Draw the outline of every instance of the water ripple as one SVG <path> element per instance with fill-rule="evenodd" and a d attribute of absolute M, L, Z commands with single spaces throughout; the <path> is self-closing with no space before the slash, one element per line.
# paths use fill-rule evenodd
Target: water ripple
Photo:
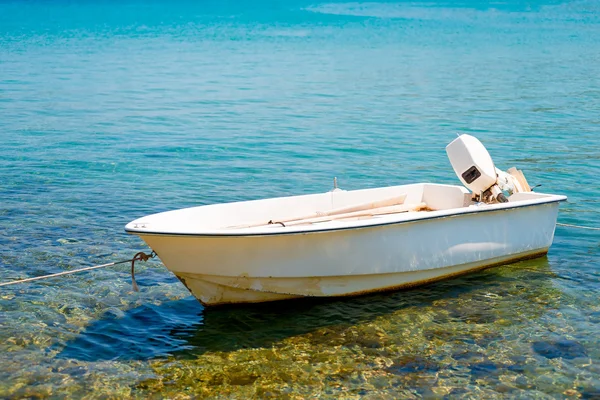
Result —
<path fill-rule="evenodd" d="M 115 4 L 97 0 L 86 2 L 0 2 L 0 281 L 10 280 L 125 259 L 144 247 L 138 239 L 123 233 L 124 223 L 146 214 L 189 206 L 330 190 L 334 175 L 342 188 L 350 189 L 426 181 L 458 183 L 444 153 L 444 145 L 459 132 L 473 133 L 485 143 L 500 168 L 520 167 L 539 191 L 567 194 L 570 200 L 561 207 L 560 223 L 598 226 L 600 158 L 600 30 L 597 1 L 582 1 L 389 3 L 373 2 L 146 2 L 131 0 Z M 599 241 L 597 233 L 558 226 L 549 257 L 511 265 L 410 291 L 334 301 L 295 302 L 228 310 L 204 310 L 157 260 L 138 266 L 140 293 L 133 292 L 127 267 L 115 267 L 0 291 L 0 397 L 236 397 L 343 397 L 402 398 L 598 397 L 600 390 L 600 308 Z"/>

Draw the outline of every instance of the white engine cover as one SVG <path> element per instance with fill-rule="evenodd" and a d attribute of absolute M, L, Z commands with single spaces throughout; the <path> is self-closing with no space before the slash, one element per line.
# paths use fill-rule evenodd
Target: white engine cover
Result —
<path fill-rule="evenodd" d="M 465 187 L 477 194 L 484 192 L 497 183 L 497 178 L 496 169 L 492 159 L 487 150 L 480 141 L 476 138 L 467 134 L 463 134 L 446 146 L 446 151 L 453 168 L 455 172 Z"/>

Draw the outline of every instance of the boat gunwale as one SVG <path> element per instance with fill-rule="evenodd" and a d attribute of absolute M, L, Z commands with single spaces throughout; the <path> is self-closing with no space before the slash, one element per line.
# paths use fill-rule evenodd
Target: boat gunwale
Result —
<path fill-rule="evenodd" d="M 282 231 L 287 227 L 281 227 L 276 231 L 270 232 L 264 231 L 250 232 L 241 230 L 249 228 L 233 229 L 226 231 L 223 229 L 211 232 L 194 232 L 190 233 L 182 232 L 165 232 L 149 231 L 138 229 L 125 227 L 125 233 L 141 236 L 197 237 L 254 237 L 313 234 L 336 231 L 367 229 L 385 226 L 404 224 L 439 219 L 450 218 L 479 213 L 496 212 L 507 211 L 516 209 L 563 202 L 567 200 L 567 197 L 563 195 L 555 195 L 540 193 L 535 194 L 550 196 L 547 198 L 542 198 L 518 201 L 512 203 L 504 203 L 489 205 L 493 207 L 482 208 L 478 207 L 463 207 L 444 210 L 426 212 L 419 212 L 422 216 L 415 218 L 388 221 L 380 223 L 367 224 L 329 227 L 320 228 L 310 227 L 313 229 L 300 229 L 300 226 L 289 227 L 287 231 Z"/>

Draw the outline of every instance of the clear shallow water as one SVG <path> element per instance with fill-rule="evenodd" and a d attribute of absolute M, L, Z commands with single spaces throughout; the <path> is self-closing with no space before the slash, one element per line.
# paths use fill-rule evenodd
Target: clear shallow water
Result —
<path fill-rule="evenodd" d="M 123 234 L 124 223 L 150 213 L 193 205 L 330 190 L 333 176 L 347 189 L 426 181 L 457 183 L 443 148 L 460 131 L 480 137 L 502 169 L 517 165 L 540 190 L 569 195 L 569 202 L 561 206 L 560 222 L 592 226 L 599 225 L 600 121 L 600 8 L 595 1 L 517 3 L 451 2 L 153 2 L 0 2 L 0 275 L 3 281 L 128 258 L 144 247 L 138 239 Z M 132 292 L 126 266 L 0 290 L 0 397 L 148 397 L 368 397 L 600 397 L 600 238 L 597 232 L 559 228 L 549 257 L 515 264 L 410 291 L 340 301 L 289 303 L 233 310 L 205 311 L 157 261 L 139 266 L 140 293 Z"/>

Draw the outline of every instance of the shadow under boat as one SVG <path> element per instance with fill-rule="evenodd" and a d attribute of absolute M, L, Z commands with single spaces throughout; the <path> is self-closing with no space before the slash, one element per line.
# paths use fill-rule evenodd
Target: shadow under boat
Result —
<path fill-rule="evenodd" d="M 543 257 L 494 268 L 412 289 L 350 298 L 288 300 L 240 307 L 205 309 L 192 297 L 158 305 L 148 304 L 129 310 L 121 315 L 106 313 L 103 318 L 93 323 L 75 339 L 67 343 L 57 357 L 85 361 L 120 360 L 145 360 L 170 356 L 180 359 L 193 358 L 206 352 L 231 352 L 239 349 L 269 347 L 289 337 L 306 334 L 328 327 L 342 328 L 370 321 L 405 310 L 409 312 L 432 306 L 436 301 L 443 299 L 452 300 L 443 307 L 451 318 L 480 323 L 489 323 L 499 318 L 512 318 L 495 308 L 486 304 L 485 298 L 478 296 L 478 307 L 466 307 L 456 300 L 481 292 L 492 293 L 496 296 L 510 295 L 510 301 L 517 302 L 512 309 L 527 313 L 527 318 L 534 318 L 545 311 L 541 308 L 529 307 L 531 300 L 545 294 L 552 298 L 560 292 L 552 283 L 553 274 L 547 258 Z"/>

